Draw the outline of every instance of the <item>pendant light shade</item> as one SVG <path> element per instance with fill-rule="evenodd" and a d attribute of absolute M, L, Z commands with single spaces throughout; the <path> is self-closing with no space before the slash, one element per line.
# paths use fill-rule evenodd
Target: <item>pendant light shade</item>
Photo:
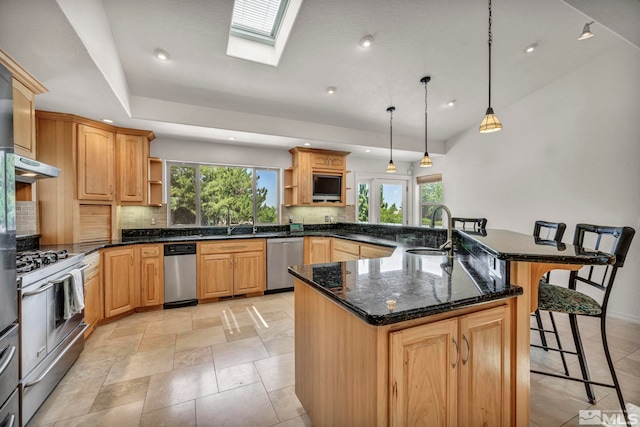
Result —
<path fill-rule="evenodd" d="M 492 2 L 489 0 L 488 3 L 489 14 L 488 27 L 488 60 L 489 65 L 488 70 L 489 70 L 488 95 L 488 106 L 485 117 L 483 119 L 479 128 L 480 133 L 489 133 L 498 131 L 502 129 L 502 125 L 491 107 L 491 58 L 492 36 Z"/>
<path fill-rule="evenodd" d="M 584 25 L 583 30 L 581 34 L 578 38 L 578 40 L 582 40 L 590 38 L 594 36 L 590 29 L 590 25 L 595 23 L 594 22 L 596 21 L 592 21 Z"/>
<path fill-rule="evenodd" d="M 395 111 L 395 107 L 391 106 L 392 107 L 388 107 L 386 111 L 390 113 L 390 160 L 386 170 L 387 173 L 396 173 L 397 169 L 393 162 L 392 155 L 392 128 L 393 112 Z"/>
<path fill-rule="evenodd" d="M 424 83 L 425 93 L 425 150 L 424 156 L 420 163 L 420 167 L 432 167 L 432 162 L 429 156 L 428 151 L 427 127 L 428 122 L 427 119 L 428 118 L 427 111 L 427 83 L 431 80 L 430 76 L 424 76 L 420 81 L 423 85 Z"/>

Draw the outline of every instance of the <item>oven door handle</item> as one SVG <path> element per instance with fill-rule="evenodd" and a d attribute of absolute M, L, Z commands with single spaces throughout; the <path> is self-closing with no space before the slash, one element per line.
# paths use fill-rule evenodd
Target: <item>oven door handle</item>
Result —
<path fill-rule="evenodd" d="M 56 284 L 52 282 L 48 282 L 47 284 L 41 287 L 34 291 L 31 291 L 22 293 L 22 298 L 23 298 L 36 295 L 46 291 L 47 290 L 51 288 Z"/>
<path fill-rule="evenodd" d="M 15 423 L 16 419 L 16 418 L 15 414 L 10 414 L 3 420 L 3 425 L 2 423 L 1 427 L 13 427 Z"/>
<path fill-rule="evenodd" d="M 2 375 L 9 365 L 16 351 L 16 346 L 11 345 L 3 350 L 2 355 L 0 358 L 0 376 Z"/>
<path fill-rule="evenodd" d="M 62 283 L 63 282 L 72 277 L 73 276 L 69 273 L 58 279 L 47 282 L 53 285 Z M 88 268 L 91 265 L 85 264 L 82 265 L 82 266 L 78 268 L 78 270 L 82 271 Z"/>
<path fill-rule="evenodd" d="M 80 326 L 82 326 L 82 330 L 68 345 L 56 358 L 42 374 L 32 382 L 27 383 L 23 385 L 23 389 L 37 385 L 38 383 L 42 381 L 55 366 L 59 361 L 63 357 L 64 357 L 68 349 L 74 345 L 78 340 L 84 336 L 85 330 L 90 326 L 84 323 Z"/>

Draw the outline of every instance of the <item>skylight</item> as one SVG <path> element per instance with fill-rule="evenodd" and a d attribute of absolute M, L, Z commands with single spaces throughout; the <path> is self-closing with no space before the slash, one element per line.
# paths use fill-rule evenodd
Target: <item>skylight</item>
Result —
<path fill-rule="evenodd" d="M 288 0 L 235 0 L 231 26 L 231 34 L 240 37 L 274 46 L 277 35 L 287 6 Z"/>

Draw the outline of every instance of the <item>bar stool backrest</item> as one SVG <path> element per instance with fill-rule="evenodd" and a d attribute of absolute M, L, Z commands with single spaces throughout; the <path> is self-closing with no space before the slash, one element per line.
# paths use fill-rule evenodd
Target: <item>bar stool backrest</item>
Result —
<path fill-rule="evenodd" d="M 571 272 L 569 287 L 575 290 L 578 283 L 584 283 L 605 292 L 602 307 L 603 317 L 606 312 L 606 308 L 618 268 L 622 268 L 635 233 L 634 229 L 630 227 L 615 227 L 586 224 L 577 224 L 575 230 L 573 244 L 588 251 L 592 249 L 599 251 L 613 254 L 616 258 L 614 264 L 603 266 L 587 266 L 577 271 Z"/>
<path fill-rule="evenodd" d="M 472 227 L 472 230 L 477 232 L 486 228 L 487 220 L 486 218 L 471 218 L 453 217 L 452 220 L 454 229 L 456 227 L 456 223 L 462 223 L 462 229 L 465 230 L 467 229 L 467 223 Z"/>
<path fill-rule="evenodd" d="M 561 222 L 552 222 L 539 220 L 535 222 L 533 236 L 545 240 L 551 240 L 559 243 L 562 239 L 566 228 L 566 224 Z"/>

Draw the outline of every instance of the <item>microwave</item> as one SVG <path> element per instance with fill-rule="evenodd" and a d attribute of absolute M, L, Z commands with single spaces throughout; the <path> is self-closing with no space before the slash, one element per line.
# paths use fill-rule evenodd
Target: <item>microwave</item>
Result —
<path fill-rule="evenodd" d="M 342 186 L 342 175 L 333 175 L 313 174 L 313 202 L 341 202 Z"/>

